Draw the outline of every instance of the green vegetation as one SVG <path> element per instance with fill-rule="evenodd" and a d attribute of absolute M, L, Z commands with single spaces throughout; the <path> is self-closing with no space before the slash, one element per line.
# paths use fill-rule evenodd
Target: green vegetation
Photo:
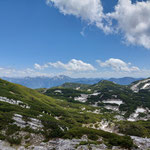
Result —
<path fill-rule="evenodd" d="M 123 133 L 123 134 L 135 136 L 144 137 L 149 137 L 150 139 L 150 121 L 139 121 L 133 122 L 123 121 L 119 123 L 119 132 Z"/>
<path fill-rule="evenodd" d="M 75 90 L 71 88 L 56 87 L 56 88 L 47 89 L 45 93 L 44 94 L 51 97 L 59 99 L 67 100 L 69 102 L 78 103 L 80 102 L 74 101 L 74 98 L 80 96 L 82 94 L 89 94 L 89 92 L 85 91 Z"/>
<path fill-rule="evenodd" d="M 94 140 L 94 141 L 98 140 L 98 137 L 102 137 L 106 144 L 110 146 L 117 146 L 119 145 L 126 148 L 129 148 L 134 146 L 133 142 L 129 136 L 120 136 L 116 134 L 107 132 L 101 130 L 97 130 L 85 128 L 74 128 L 70 130 L 69 130 L 65 136 L 63 137 L 68 138 L 68 137 L 75 138 L 81 138 L 84 134 L 88 135 L 89 139 Z M 83 144 L 82 142 L 81 144 Z"/>
<path fill-rule="evenodd" d="M 114 117 L 114 116 L 119 114 L 107 109 L 103 108 L 106 104 L 102 103 L 103 100 L 114 98 L 117 94 L 117 98 L 122 100 L 125 103 L 119 106 L 120 111 L 126 111 L 125 117 L 128 117 L 138 106 L 149 107 L 149 101 L 150 94 L 146 91 L 141 91 L 138 93 L 134 93 L 126 86 L 118 85 L 112 82 L 102 81 L 97 84 L 91 85 L 84 85 L 81 90 L 76 90 L 75 88 L 82 85 L 67 83 L 64 87 L 59 87 L 48 89 L 42 89 L 34 90 L 15 84 L 2 80 L 0 80 L 0 96 L 19 101 L 22 103 L 17 105 L 6 102 L 0 101 L 0 140 L 6 140 L 12 144 L 20 144 L 22 139 L 19 135 L 19 131 L 24 131 L 28 133 L 23 139 L 30 139 L 30 133 L 43 134 L 45 138 L 45 142 L 52 138 L 80 138 L 84 135 L 87 135 L 90 141 L 87 143 L 79 143 L 82 144 L 96 144 L 98 139 L 102 138 L 105 144 L 107 144 L 109 147 L 114 146 L 119 146 L 127 148 L 134 147 L 133 142 L 129 136 L 121 136 L 116 134 L 94 129 L 88 128 L 82 128 L 83 124 L 88 124 L 93 123 L 100 122 L 104 119 L 108 121 L 116 123 Z M 135 122 L 121 121 L 117 123 L 120 132 L 126 135 L 132 135 L 144 137 L 149 137 L 150 133 L 150 121 L 141 121 Z M 42 125 L 42 129 L 33 129 L 29 126 L 23 127 L 22 128 L 16 125 L 13 119 L 14 114 L 18 114 L 22 116 L 23 121 L 27 122 L 34 118 L 40 121 Z M 74 97 L 80 96 L 82 94 L 88 94 L 92 96 L 90 96 L 85 104 L 78 102 L 74 101 Z M 89 105 L 95 104 L 95 102 L 99 102 L 99 107 L 93 107 Z M 92 112 L 96 110 L 101 110 L 99 115 Z M 140 116 L 144 118 L 145 113 L 141 113 Z M 95 92 L 100 93 L 95 95 L 91 95 Z M 28 108 L 22 106 L 22 104 L 27 105 Z M 112 106 L 116 106 L 116 104 L 112 104 Z M 91 91 L 87 90 L 91 88 Z M 142 99 L 139 97 L 144 97 Z M 42 93 L 46 95 L 40 94 Z"/>
<path fill-rule="evenodd" d="M 130 86 L 119 85 L 112 82 L 103 80 L 96 84 L 92 85 L 88 85 L 72 83 L 68 83 L 64 84 L 60 87 L 53 88 L 49 89 L 47 89 L 45 93 L 42 93 L 48 96 L 52 97 L 56 99 L 66 100 L 69 102 L 76 103 L 80 103 L 82 102 L 75 101 L 74 98 L 79 96 L 82 94 L 91 94 L 95 92 L 95 91 L 101 94 L 96 95 L 91 95 L 87 100 L 86 105 L 94 105 L 97 101 L 99 107 L 103 107 L 107 105 L 109 104 L 105 103 L 101 102 L 104 100 L 110 99 L 114 99 L 116 98 L 121 100 L 124 102 L 119 107 L 120 112 L 124 111 L 125 113 L 124 117 L 127 118 L 137 109 L 137 107 L 149 108 L 150 110 L 150 92 L 147 90 L 141 90 L 137 93 L 134 93 L 130 88 Z M 108 105 L 114 106 L 118 106 L 115 104 L 110 104 Z M 76 90 L 76 87 L 80 87 L 80 89 Z M 62 92 L 55 92 L 59 90 Z M 141 113 L 140 117 L 141 117 L 145 114 L 142 115 Z M 90 88 L 90 92 L 89 90 Z"/>
<path fill-rule="evenodd" d="M 91 85 L 86 84 L 76 83 L 66 83 L 62 85 L 61 86 L 61 87 L 71 89 L 69 88 L 74 89 L 77 90 L 75 89 L 81 90 L 85 90 Z"/>
<path fill-rule="evenodd" d="M 118 135 L 92 129 L 82 128 L 82 124 L 94 123 L 99 122 L 107 116 L 95 114 L 80 110 L 84 107 L 87 110 L 93 111 L 95 108 L 86 105 L 80 104 L 75 104 L 65 101 L 57 100 L 41 94 L 34 90 L 24 87 L 20 85 L 14 84 L 1 80 L 0 81 L 0 96 L 10 98 L 8 99 L 18 100 L 29 106 L 29 108 L 22 108 L 20 105 L 10 104 L 6 102 L 0 102 L 0 139 L 6 140 L 12 144 L 20 144 L 22 139 L 19 135 L 19 131 L 25 131 L 29 133 L 28 135 L 32 132 L 38 134 L 40 133 L 44 135 L 46 140 L 57 137 L 61 138 L 74 138 L 72 137 L 80 138 L 82 135 L 87 134 L 89 139 L 96 140 L 101 136 L 111 145 L 120 145 L 124 147 L 125 137 L 118 137 Z M 24 121 L 28 121 L 32 118 L 36 118 L 40 120 L 43 125 L 43 130 L 34 130 L 29 127 L 21 128 L 14 124 L 13 118 L 14 114 L 19 114 L 23 116 L 22 118 Z M 109 139 L 111 136 L 118 141 L 115 143 Z M 114 118 L 112 113 L 110 116 L 108 114 L 108 119 Z M 77 91 L 69 91 L 76 95 Z M 133 142 L 129 139 L 128 144 Z M 3 135 L 1 131 L 6 131 Z M 24 137 L 28 140 L 29 136 Z M 67 94 L 69 89 L 67 89 L 66 94 Z M 60 119 L 56 119 L 57 116 Z M 132 146 L 131 144 L 127 145 Z M 121 141 L 119 142 L 119 138 Z"/>
<path fill-rule="evenodd" d="M 8 137 L 6 138 L 8 142 L 12 145 L 16 144 L 14 145 L 20 145 L 21 143 L 22 137 L 12 136 L 13 137 Z"/>

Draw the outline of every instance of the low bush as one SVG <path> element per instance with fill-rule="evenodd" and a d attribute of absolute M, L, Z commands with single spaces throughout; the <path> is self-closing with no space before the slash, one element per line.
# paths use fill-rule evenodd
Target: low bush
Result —
<path fill-rule="evenodd" d="M 6 138 L 8 142 L 12 145 L 20 145 L 22 140 L 22 138 L 17 136 L 10 136 L 12 137 L 8 137 Z"/>

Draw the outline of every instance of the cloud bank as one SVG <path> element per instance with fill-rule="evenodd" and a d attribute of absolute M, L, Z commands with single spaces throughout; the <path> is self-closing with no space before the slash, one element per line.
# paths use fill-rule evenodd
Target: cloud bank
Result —
<path fill-rule="evenodd" d="M 55 74 L 46 73 L 42 72 L 29 68 L 23 69 L 24 70 L 19 70 L 12 68 L 2 68 L 1 66 L 0 71 L 0 77 L 29 77 L 44 76 L 51 76 Z"/>
<path fill-rule="evenodd" d="M 80 72 L 85 71 L 93 71 L 97 70 L 91 65 L 92 64 L 86 63 L 80 60 L 73 59 L 71 60 L 67 63 L 68 64 L 63 63 L 60 61 L 58 61 L 54 63 L 50 62 L 46 64 L 45 64 L 42 66 L 38 64 L 35 64 L 35 69 L 40 69 L 38 70 L 44 69 L 49 67 L 53 67 L 59 69 L 63 69 L 69 71 L 80 71 L 78 72 L 82 71 Z"/>
<path fill-rule="evenodd" d="M 129 63 L 127 63 L 119 59 L 109 58 L 111 59 L 104 61 L 106 62 L 103 62 L 99 60 L 97 60 L 98 64 L 102 67 L 109 67 L 115 71 L 120 72 L 118 71 L 129 72 L 136 72 L 141 70 L 137 67 L 135 66 L 133 66 Z"/>
<path fill-rule="evenodd" d="M 58 7 L 59 11 L 65 15 L 73 15 L 86 21 L 90 24 L 95 25 L 106 33 L 118 33 L 118 34 L 122 33 L 124 38 L 124 41 L 129 44 L 142 46 L 148 49 L 150 49 L 150 1 L 145 1 L 133 3 L 132 2 L 131 0 L 118 0 L 118 4 L 115 7 L 115 8 L 114 12 L 110 12 L 106 14 L 104 14 L 103 8 L 102 4 L 100 0 L 47 0 L 47 4 L 54 5 L 57 9 Z"/>
<path fill-rule="evenodd" d="M 84 77 L 89 78 L 97 78 L 124 77 L 128 76 L 133 77 L 149 77 L 150 73 L 150 70 L 146 69 L 140 68 L 131 64 L 131 63 L 124 62 L 123 60 L 115 58 L 110 58 L 110 59 L 103 61 L 97 60 L 96 62 L 98 63 L 93 62 L 92 64 L 84 62 L 81 60 L 72 59 L 66 63 L 60 61 L 54 62 L 49 62 L 43 65 L 38 64 L 36 63 L 30 68 L 28 68 L 20 70 L 12 68 L 4 68 L 0 67 L 0 77 L 28 77 L 45 76 L 50 77 L 60 75 L 66 75 L 72 77 L 76 77 L 80 78 Z M 99 66 L 96 65 L 98 64 Z"/>

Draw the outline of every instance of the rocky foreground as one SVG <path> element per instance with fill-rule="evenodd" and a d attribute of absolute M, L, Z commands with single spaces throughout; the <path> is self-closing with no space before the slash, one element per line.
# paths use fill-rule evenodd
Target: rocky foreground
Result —
<path fill-rule="evenodd" d="M 21 145 L 22 146 L 12 146 L 8 143 L 4 141 L 0 141 L 0 150 L 108 150 L 109 148 L 103 143 L 102 143 L 98 145 L 92 144 L 92 141 L 90 144 L 90 142 L 86 135 L 84 136 L 80 139 L 71 139 L 73 140 L 67 139 L 57 139 L 51 140 L 47 142 L 41 142 L 42 140 L 42 136 L 33 134 L 31 134 L 30 142 L 32 142 L 32 144 L 26 144 L 26 141 L 23 141 Z M 133 150 L 146 150 L 150 149 L 150 139 L 146 138 L 142 138 L 133 136 L 131 137 L 133 140 L 135 145 L 136 143 L 137 147 L 138 148 L 133 148 Z M 126 150 L 120 147 L 114 146 L 110 149 L 115 150 Z M 99 139 L 100 142 L 103 139 Z"/>

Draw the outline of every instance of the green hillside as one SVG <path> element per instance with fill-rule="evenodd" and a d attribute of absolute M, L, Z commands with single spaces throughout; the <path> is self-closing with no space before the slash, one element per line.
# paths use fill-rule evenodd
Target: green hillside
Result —
<path fill-rule="evenodd" d="M 119 132 L 130 135 L 146 137 L 150 137 L 150 128 L 149 124 L 150 116 L 150 92 L 146 90 L 141 90 L 137 93 L 133 92 L 128 86 L 119 85 L 109 81 L 102 81 L 98 83 L 93 85 L 90 85 L 82 90 L 74 90 L 74 87 L 66 88 L 62 87 L 58 87 L 49 89 L 46 90 L 45 95 L 53 97 L 56 99 L 60 99 L 67 102 L 83 104 L 87 106 L 95 106 L 103 112 L 104 111 L 108 113 L 115 113 L 119 114 L 119 117 L 123 118 L 123 121 L 121 121 L 117 122 L 117 126 L 119 130 Z M 138 114 L 136 114 L 137 109 L 142 109 L 143 112 L 138 112 Z M 109 103 L 112 101 L 121 102 L 120 104 L 115 103 Z M 134 120 L 134 122 L 130 122 L 130 120 Z M 132 117 L 136 116 L 136 118 Z M 81 99 L 83 98 L 84 100 Z"/>
<path fill-rule="evenodd" d="M 42 140 L 48 140 L 54 138 L 80 138 L 86 134 L 88 138 L 92 140 L 97 141 L 99 137 L 103 137 L 103 142 L 110 147 L 113 145 L 118 145 L 124 147 L 132 147 L 133 145 L 131 138 L 127 136 L 121 136 L 116 134 L 94 129 L 83 127 L 84 124 L 94 123 L 99 122 L 104 119 L 109 120 L 113 120 L 115 113 L 110 113 L 106 111 L 102 107 L 103 114 L 95 114 L 91 112 L 98 108 L 82 104 L 76 104 L 65 101 L 59 99 L 55 99 L 41 94 L 34 90 L 15 84 L 2 80 L 0 80 L 0 140 L 5 140 L 13 144 L 20 144 L 23 139 L 29 138 L 28 134 L 33 133 L 38 134 L 42 134 L 45 138 Z M 27 133 L 22 137 L 21 132 Z"/>
<path fill-rule="evenodd" d="M 137 93 L 133 92 L 129 87 L 131 86 L 125 86 L 116 84 L 112 82 L 103 80 L 103 81 L 100 82 L 96 84 L 87 86 L 88 87 L 84 87 L 84 90 L 79 90 L 81 89 L 75 90 L 74 88 L 74 84 L 69 84 L 69 88 L 64 88 L 64 86 L 60 87 L 52 88 L 45 90 L 45 92 L 41 92 L 44 94 L 48 96 L 50 96 L 57 99 L 57 98 L 71 102 L 78 103 L 83 103 L 87 105 L 97 105 L 97 107 L 107 107 L 109 104 L 110 108 L 111 106 L 115 108 L 115 107 L 121 112 L 125 112 L 124 117 L 128 118 L 138 107 L 149 108 L 150 110 L 150 92 L 146 90 L 141 90 Z M 120 105 L 111 103 L 107 103 L 107 100 L 117 100 L 122 102 Z M 82 95 L 87 95 L 87 99 L 86 97 L 84 101 L 77 100 L 78 96 L 79 97 L 83 98 Z M 104 102 L 105 100 L 105 104 Z"/>
<path fill-rule="evenodd" d="M 91 85 L 87 84 L 75 83 L 65 83 L 62 85 L 60 86 L 64 88 L 69 88 L 77 90 L 83 90 L 89 87 Z"/>

